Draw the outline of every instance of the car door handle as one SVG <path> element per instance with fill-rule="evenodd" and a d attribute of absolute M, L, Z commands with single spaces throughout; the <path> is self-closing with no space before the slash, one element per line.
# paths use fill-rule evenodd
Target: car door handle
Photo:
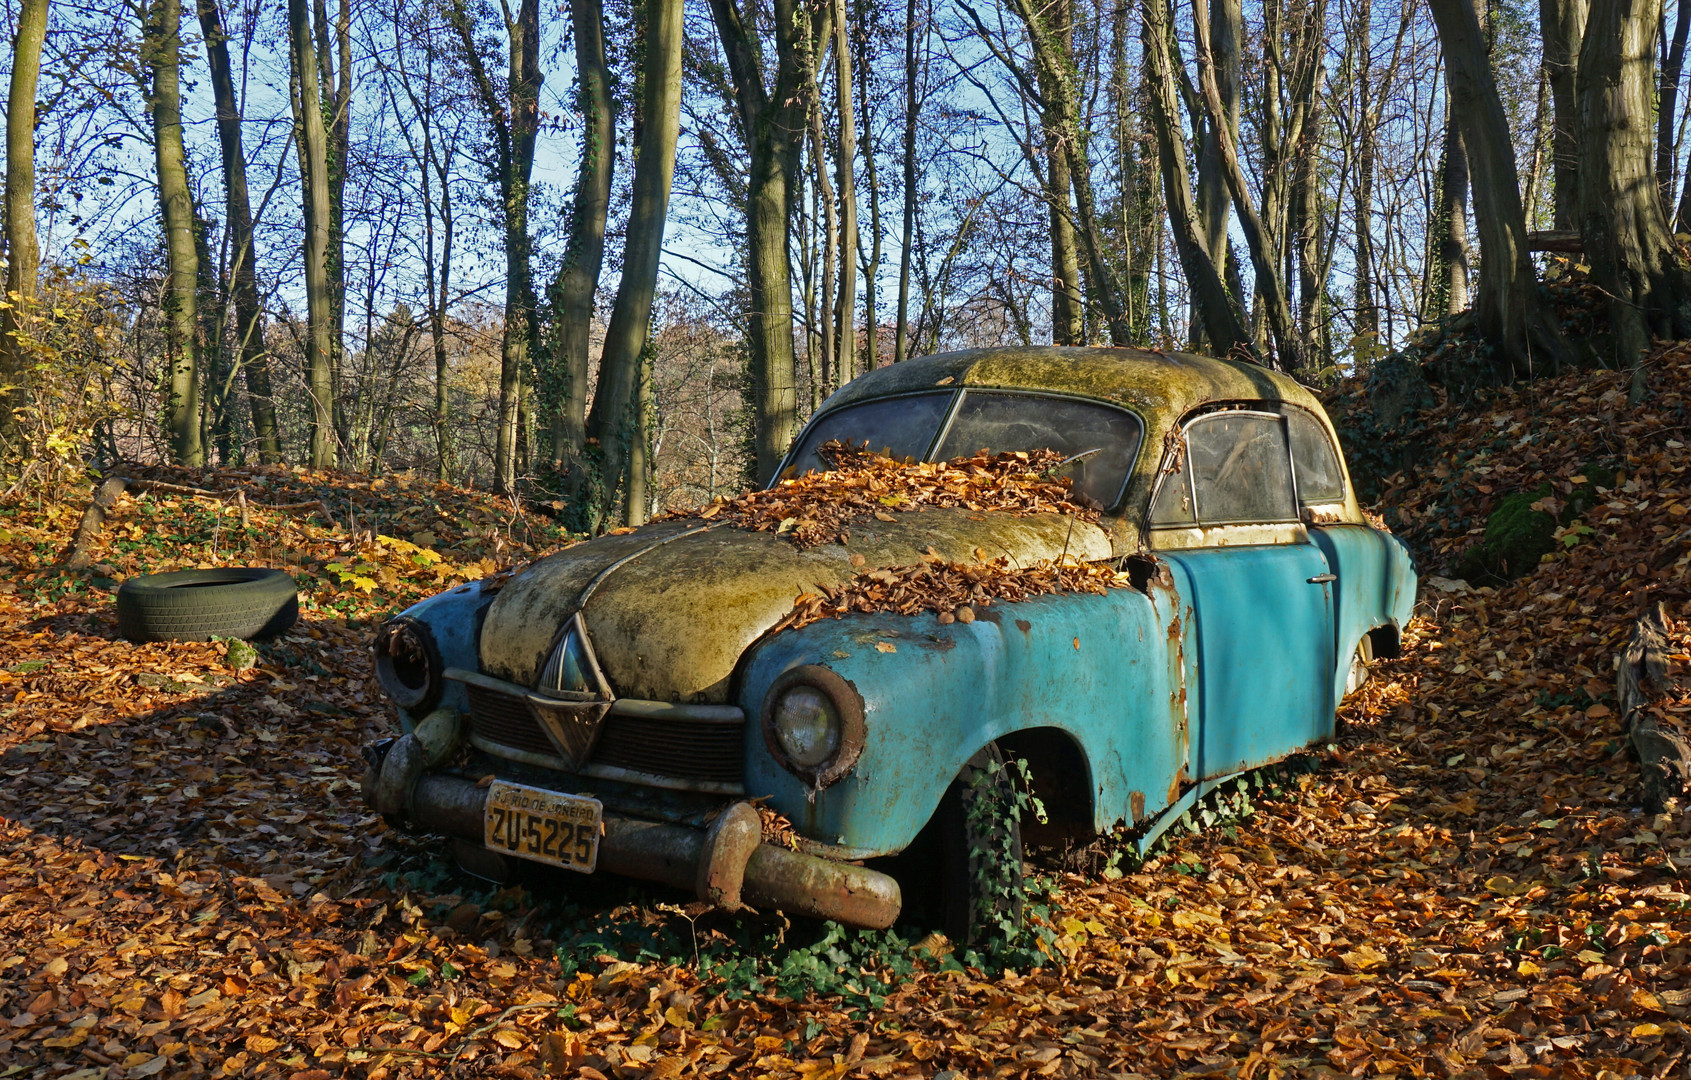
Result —
<path fill-rule="evenodd" d="M 1308 583 L 1317 584 L 1324 584 L 1332 582 L 1336 580 L 1336 575 L 1330 572 L 1316 575 L 1307 579 Z"/>

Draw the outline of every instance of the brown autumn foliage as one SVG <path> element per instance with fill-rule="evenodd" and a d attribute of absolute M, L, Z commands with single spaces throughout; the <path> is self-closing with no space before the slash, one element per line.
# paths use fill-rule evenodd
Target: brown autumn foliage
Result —
<path fill-rule="evenodd" d="M 1048 512 L 1071 514 L 1083 521 L 1098 521 L 1100 508 L 1070 490 L 1072 481 L 1052 474 L 1066 459 L 1054 451 L 984 453 L 943 462 L 902 462 L 836 441 L 820 446 L 819 454 L 835 464 L 835 468 L 778 481 L 774 486 L 730 497 L 721 496 L 703 508 L 667 517 L 707 520 L 750 530 L 786 534 L 800 549 L 847 538 L 851 524 L 872 519 L 895 521 L 894 514 L 928 508 L 958 508 L 1026 515 Z"/>
<path fill-rule="evenodd" d="M 246 671 L 231 670 L 222 644 L 129 645 L 115 639 L 109 578 L 61 578 L 43 570 L 73 530 L 86 497 L 13 501 L 0 515 L 0 1073 L 48 1077 L 341 1076 L 832 1077 L 1231 1076 L 1627 1077 L 1683 1075 L 1691 1045 L 1691 835 L 1684 811 L 1645 817 L 1612 710 L 1611 659 L 1649 591 L 1685 626 L 1691 458 L 1681 404 L 1691 381 L 1691 349 L 1673 347 L 1652 360 L 1654 396 L 1638 411 L 1624 408 L 1625 374 L 1582 373 L 1437 409 L 1424 468 L 1395 482 L 1386 510 L 1420 550 L 1424 575 L 1447 578 L 1501 496 L 1542 481 L 1574 488 L 1599 447 L 1623 466 L 1535 572 L 1508 585 L 1430 584 L 1399 660 L 1377 663 L 1372 682 L 1343 707 L 1337 743 L 1239 820 L 1178 839 L 1140 866 L 1098 872 L 1104 853 L 1036 864 L 1057 890 L 1036 921 L 1041 961 L 1001 974 L 957 963 L 940 941 L 821 955 L 838 979 L 750 985 L 712 962 L 747 924 L 680 906 L 686 898 L 590 880 L 490 892 L 440 869 L 437 846 L 387 834 L 356 793 L 357 746 L 392 727 L 371 680 L 367 643 L 376 619 L 413 598 L 544 547 L 543 530 L 486 498 L 424 485 L 378 491 L 344 477 L 278 479 L 340 504 L 381 498 L 407 544 L 332 531 L 308 516 L 256 513 L 246 530 L 206 499 L 125 497 L 103 535 L 100 561 L 116 574 L 199 563 L 265 561 L 296 568 L 304 586 L 304 620 Z M 880 999 L 838 987 L 886 983 Z M 681 942 L 640 951 L 629 940 Z"/>

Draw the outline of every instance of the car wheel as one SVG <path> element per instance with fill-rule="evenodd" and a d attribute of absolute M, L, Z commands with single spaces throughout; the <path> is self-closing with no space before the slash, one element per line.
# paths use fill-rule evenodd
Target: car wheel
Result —
<path fill-rule="evenodd" d="M 1024 902 L 1023 849 L 1014 786 L 997 745 L 990 745 L 973 757 L 949 787 L 937 813 L 941 851 L 940 910 L 944 932 L 959 946 L 975 945 L 996 936 L 1010 937 L 1021 928 Z"/>
<path fill-rule="evenodd" d="M 1364 686 L 1370 677 L 1370 666 L 1373 660 L 1371 639 L 1366 633 L 1361 639 L 1351 659 L 1346 681 L 1344 695 L 1348 697 Z"/>
<path fill-rule="evenodd" d="M 249 639 L 277 635 L 292 627 L 298 616 L 297 584 L 283 571 L 256 567 L 199 569 L 135 577 L 122 582 L 115 600 L 121 636 L 135 642 L 176 640 L 201 641 L 214 637 Z"/>

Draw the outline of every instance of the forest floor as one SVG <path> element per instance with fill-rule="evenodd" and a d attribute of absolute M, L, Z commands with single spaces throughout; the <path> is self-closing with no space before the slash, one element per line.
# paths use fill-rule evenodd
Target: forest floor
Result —
<path fill-rule="evenodd" d="M 1691 1045 L 1691 829 L 1685 817 L 1644 815 L 1612 707 L 1613 659 L 1649 586 L 1685 615 L 1691 507 L 1691 347 L 1657 356 L 1647 405 L 1628 410 L 1624 375 L 1586 372 L 1424 413 L 1428 466 L 1389 480 L 1382 505 L 1421 558 L 1424 595 L 1402 659 L 1377 664 L 1372 682 L 1343 708 L 1336 745 L 1180 838 L 1140 866 L 1044 862 L 1031 951 L 1002 973 L 961 964 L 942 943 L 692 912 L 679 895 L 591 880 L 491 893 L 445 867 L 437 846 L 389 834 L 359 799 L 359 746 L 392 727 L 371 676 L 368 645 L 376 622 L 415 599 L 556 545 L 557 533 L 493 498 L 422 483 L 269 470 L 153 474 L 219 491 L 244 486 L 274 505 L 323 499 L 340 520 L 332 530 L 308 511 L 253 511 L 244 529 L 232 504 L 158 492 L 120 501 L 83 576 L 49 572 L 89 499 L 85 488 L 0 505 L 0 1077 L 394 1076 L 770 1077 L 1276 1076 L 1307 1075 L 1610 1077 L 1682 1075 Z M 117 638 L 110 590 L 117 577 L 184 565 L 284 565 L 301 580 L 303 619 L 249 670 L 233 671 L 221 643 L 130 645 Z M 1491 589 L 1450 579 L 1497 498 L 1547 482 L 1567 500 L 1596 461 L 1617 469 L 1611 487 L 1558 530 L 1556 551 L 1527 578 Z"/>

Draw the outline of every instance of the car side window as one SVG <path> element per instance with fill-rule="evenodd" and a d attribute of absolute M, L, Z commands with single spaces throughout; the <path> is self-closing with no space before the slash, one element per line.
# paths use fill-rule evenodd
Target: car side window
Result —
<path fill-rule="evenodd" d="M 1170 460 L 1150 516 L 1151 526 L 1210 525 L 1296 522 L 1299 518 L 1284 418 L 1266 413 L 1231 411 L 1203 416 L 1188 425 L 1178 440 L 1170 440 Z"/>
<path fill-rule="evenodd" d="M 1286 406 L 1279 411 L 1286 418 L 1299 501 L 1303 505 L 1338 502 L 1344 500 L 1344 480 L 1337 453 L 1324 427 L 1314 415 L 1301 408 Z"/>

